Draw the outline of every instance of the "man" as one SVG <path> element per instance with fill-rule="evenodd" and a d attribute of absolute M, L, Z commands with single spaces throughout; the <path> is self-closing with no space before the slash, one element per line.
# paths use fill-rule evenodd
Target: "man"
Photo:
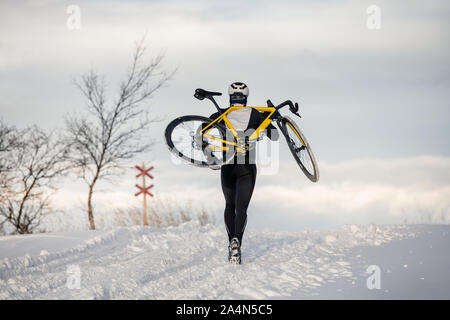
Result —
<path fill-rule="evenodd" d="M 228 259 L 230 263 L 237 264 L 241 264 L 241 250 L 242 240 L 247 220 L 247 209 L 249 205 L 255 184 L 257 171 L 255 160 L 254 152 L 244 152 L 246 153 L 237 152 L 233 160 L 229 163 L 221 166 L 221 184 L 226 203 L 224 218 L 229 241 L 229 252 Z M 265 117 L 257 110 L 249 107 L 233 111 L 228 114 L 227 118 L 238 133 L 239 137 L 245 138 L 250 136 L 259 125 L 264 121 Z M 246 84 L 239 82 L 234 82 L 229 87 L 230 107 L 235 106 L 247 106 L 247 100 L 249 93 L 249 89 Z M 271 123 L 267 128 L 267 136 L 272 140 L 278 140 L 278 132 Z M 209 117 L 213 119 L 218 117 L 220 113 L 215 113 Z"/>

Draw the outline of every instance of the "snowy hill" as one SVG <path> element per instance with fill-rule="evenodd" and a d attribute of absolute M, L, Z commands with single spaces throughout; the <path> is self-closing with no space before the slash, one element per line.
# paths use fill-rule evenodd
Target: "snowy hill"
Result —
<path fill-rule="evenodd" d="M 106 232 L 92 231 L 68 233 L 53 233 L 22 236 L 0 237 L 0 299 L 236 299 L 313 299 L 330 298 L 334 299 L 359 298 L 450 298 L 450 260 L 448 256 L 450 226 L 426 225 L 360 226 L 352 225 L 329 231 L 263 231 L 249 230 L 243 239 L 243 264 L 239 266 L 230 265 L 226 262 L 227 242 L 223 228 L 215 226 L 202 226 L 191 221 L 176 228 L 160 229 L 145 227 L 120 228 Z M 369 275 L 366 271 L 369 265 L 380 266 L 381 289 L 368 290 L 366 283 Z M 73 280 L 75 275 L 79 280 L 79 288 Z"/>

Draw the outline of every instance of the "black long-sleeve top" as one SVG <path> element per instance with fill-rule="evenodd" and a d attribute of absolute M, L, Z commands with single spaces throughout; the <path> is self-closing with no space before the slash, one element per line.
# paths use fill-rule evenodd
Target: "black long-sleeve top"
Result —
<path fill-rule="evenodd" d="M 239 137 L 244 138 L 248 138 L 260 125 L 264 121 L 266 117 L 260 112 L 252 108 L 250 115 L 245 117 L 247 118 L 237 119 L 242 121 L 241 123 L 247 122 L 247 127 L 243 130 L 237 130 Z M 251 148 L 245 153 L 238 152 L 237 151 L 232 163 L 237 164 L 255 164 L 255 148 Z M 278 140 L 279 136 L 278 131 L 274 125 L 270 124 L 266 129 L 267 136 L 273 141 Z M 216 112 L 209 117 L 213 120 L 220 116 L 220 112 Z M 230 115 L 236 111 L 234 111 L 229 114 Z M 240 113 L 237 113 L 238 118 Z M 241 115 L 244 117 L 246 115 Z"/>

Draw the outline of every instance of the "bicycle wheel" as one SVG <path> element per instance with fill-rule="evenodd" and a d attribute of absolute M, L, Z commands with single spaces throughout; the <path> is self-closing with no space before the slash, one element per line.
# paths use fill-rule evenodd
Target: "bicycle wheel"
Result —
<path fill-rule="evenodd" d="M 310 146 L 305 137 L 300 130 L 293 120 L 288 117 L 283 117 L 280 122 L 282 131 L 286 139 L 288 145 L 296 161 L 306 176 L 313 182 L 317 182 L 319 179 L 319 173 L 318 166 Z"/>
<path fill-rule="evenodd" d="M 177 118 L 168 124 L 165 131 L 165 138 L 167 146 L 171 152 L 193 166 L 204 167 L 208 167 L 216 169 L 233 158 L 234 154 L 234 148 L 228 148 L 225 152 L 223 140 L 226 140 L 226 131 L 224 127 L 219 124 L 215 123 L 202 134 L 201 130 L 211 123 L 211 119 L 200 116 L 190 115 Z"/>

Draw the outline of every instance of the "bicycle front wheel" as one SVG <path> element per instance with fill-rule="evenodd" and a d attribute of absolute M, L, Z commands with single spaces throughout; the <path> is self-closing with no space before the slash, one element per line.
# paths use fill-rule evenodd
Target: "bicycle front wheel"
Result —
<path fill-rule="evenodd" d="M 297 163 L 305 175 L 313 182 L 317 182 L 319 179 L 319 171 L 317 163 L 310 146 L 305 137 L 293 120 L 288 117 L 283 117 L 280 121 L 281 128 L 284 136 L 285 136 L 287 143 Z"/>
<path fill-rule="evenodd" d="M 226 140 L 226 131 L 224 127 L 215 123 L 202 132 L 202 129 L 207 127 L 211 123 L 211 119 L 200 116 L 190 115 L 177 118 L 168 124 L 165 131 L 165 137 L 166 143 L 170 151 L 181 159 L 194 166 L 203 167 L 217 168 L 226 163 L 234 157 L 234 148 L 229 148 L 222 142 Z"/>

